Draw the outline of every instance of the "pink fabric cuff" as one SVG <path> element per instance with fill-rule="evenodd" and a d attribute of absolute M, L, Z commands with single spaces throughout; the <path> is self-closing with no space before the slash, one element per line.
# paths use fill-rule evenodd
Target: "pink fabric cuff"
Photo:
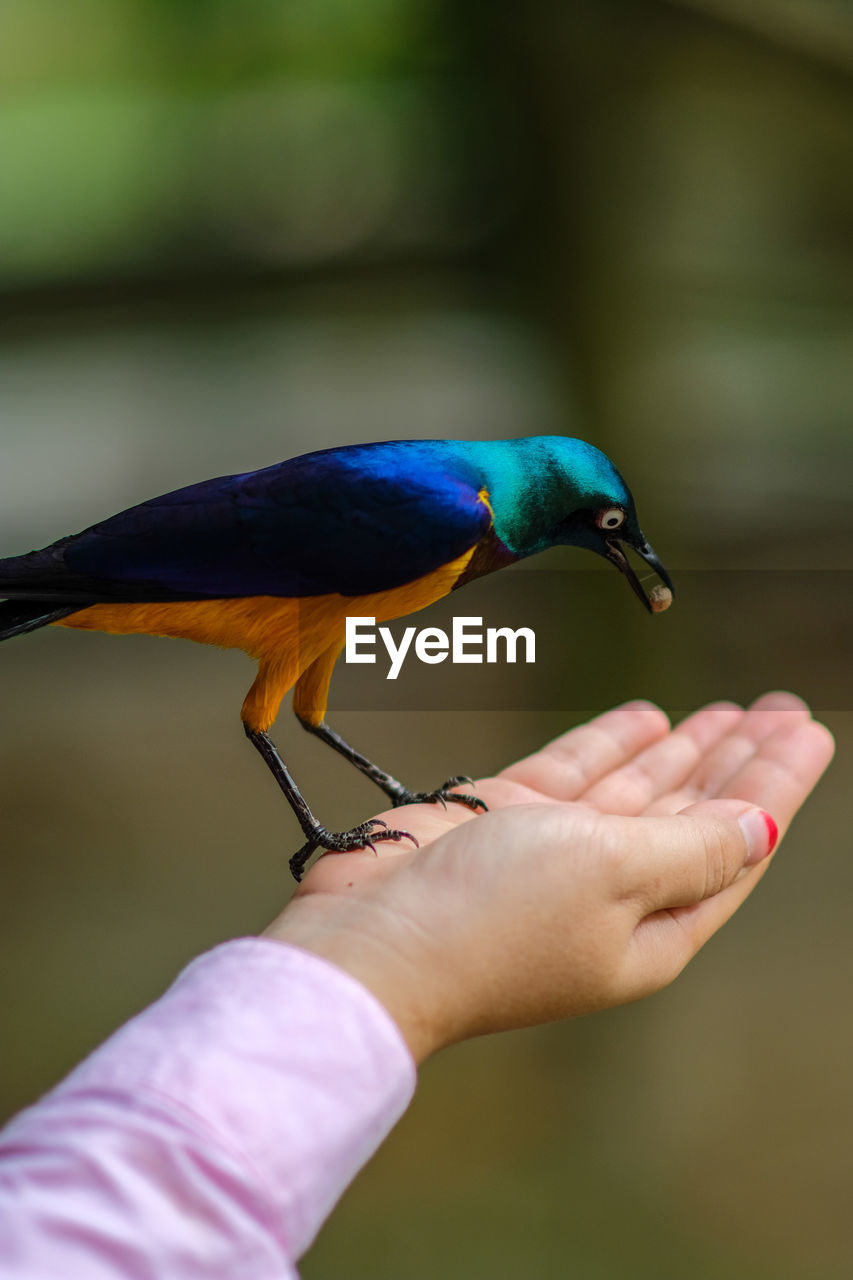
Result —
<path fill-rule="evenodd" d="M 196 1166 L 194 1193 L 203 1181 L 199 1163 L 209 1151 L 233 1176 L 236 1192 L 219 1183 L 216 1194 L 254 1200 L 253 1211 L 292 1261 L 306 1250 L 342 1191 L 387 1135 L 410 1101 L 416 1082 L 415 1065 L 397 1027 L 382 1005 L 352 977 L 316 955 L 269 939 L 245 938 L 226 943 L 192 961 L 162 998 L 119 1030 L 37 1105 L 20 1115 L 2 1134 L 2 1146 L 33 1151 L 50 1132 L 57 1139 L 76 1114 L 93 1120 L 106 1106 L 122 1125 L 150 1134 L 152 1159 L 156 1159 L 158 1141 L 166 1154 L 170 1127 L 189 1133 Z M 181 1170 L 170 1169 L 166 1176 L 176 1196 L 182 1195 Z M 156 1231 L 157 1223 L 136 1223 L 133 1228 Z"/>

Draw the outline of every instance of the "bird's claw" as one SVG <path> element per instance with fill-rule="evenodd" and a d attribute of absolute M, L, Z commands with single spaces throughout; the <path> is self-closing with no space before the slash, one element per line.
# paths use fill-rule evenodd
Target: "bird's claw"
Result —
<path fill-rule="evenodd" d="M 453 788 L 462 785 L 474 785 L 472 779 L 465 775 L 456 775 L 447 780 L 438 788 L 433 791 L 416 793 L 405 791 L 393 798 L 394 808 L 417 803 L 441 803 L 446 810 L 448 800 L 460 804 L 475 812 L 488 812 L 488 807 L 479 797 L 457 792 Z"/>
<path fill-rule="evenodd" d="M 367 847 L 376 854 L 375 844 L 380 841 L 409 839 L 417 849 L 419 842 L 410 832 L 400 829 L 393 829 L 382 819 L 371 819 L 347 831 L 339 832 L 330 832 L 318 825 L 304 845 L 289 859 L 289 868 L 297 883 L 301 881 L 306 864 L 317 849 L 323 849 L 331 853 L 346 852 Z"/>

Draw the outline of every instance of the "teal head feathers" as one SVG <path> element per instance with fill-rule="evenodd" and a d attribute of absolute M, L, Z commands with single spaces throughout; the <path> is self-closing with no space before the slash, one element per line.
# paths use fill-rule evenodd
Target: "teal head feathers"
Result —
<path fill-rule="evenodd" d="M 630 548 L 652 568 L 671 594 L 672 584 L 668 574 L 642 532 L 631 493 L 615 466 L 605 454 L 583 440 L 559 436 L 545 436 L 493 442 L 475 442 L 462 447 L 485 480 L 494 519 L 494 533 L 513 559 L 524 558 L 554 546 L 569 545 L 591 550 L 609 560 L 624 574 L 636 594 L 651 612 L 655 608 L 626 557 L 625 548 Z"/>

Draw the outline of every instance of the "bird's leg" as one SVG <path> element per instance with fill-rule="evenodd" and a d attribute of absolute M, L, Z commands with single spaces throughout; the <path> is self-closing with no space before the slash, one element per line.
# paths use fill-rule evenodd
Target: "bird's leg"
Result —
<path fill-rule="evenodd" d="M 409 832 L 389 828 L 384 821 L 373 818 L 345 832 L 330 832 L 317 821 L 287 768 L 275 745 L 266 733 L 252 728 L 244 722 L 246 735 L 263 757 L 287 799 L 307 839 L 306 844 L 291 857 L 289 865 L 296 882 L 300 882 L 305 866 L 314 851 L 320 848 L 336 852 L 344 852 L 365 847 L 373 849 L 377 841 L 410 839 L 416 847 L 418 842 Z"/>
<path fill-rule="evenodd" d="M 476 796 L 457 792 L 453 788 L 465 784 L 473 786 L 472 780 L 466 776 L 457 775 L 447 780 L 442 786 L 431 792 L 412 792 L 392 776 L 380 768 L 352 747 L 324 721 L 314 724 L 298 715 L 303 728 L 318 737 L 349 761 L 384 792 L 394 807 L 417 803 L 437 802 L 446 806 L 448 800 L 461 804 L 474 811 L 487 811 L 487 805 Z"/>

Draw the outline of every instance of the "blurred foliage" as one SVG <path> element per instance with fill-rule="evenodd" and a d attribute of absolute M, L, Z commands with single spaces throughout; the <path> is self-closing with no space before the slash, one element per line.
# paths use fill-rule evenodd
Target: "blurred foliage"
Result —
<path fill-rule="evenodd" d="M 479 228 L 467 226 L 464 206 L 491 152 L 476 92 L 431 0 L 322 0 L 310 5 L 255 0 L 238 6 L 218 0 L 139 4 L 136 0 L 93 0 L 66 10 L 49 1 L 10 0 L 0 71 L 5 83 L 5 192 L 0 218 L 0 260 L 5 281 L 12 284 L 165 269 L 183 271 L 212 261 L 307 265 L 353 253 L 391 253 L 477 238 Z"/>
<path fill-rule="evenodd" d="M 486 773 L 566 726 L 569 711 L 659 689 L 670 711 L 786 680 L 816 690 L 841 745 L 840 758 L 759 895 L 670 991 L 627 1011 L 457 1048 L 426 1067 L 415 1106 L 337 1211 L 304 1264 L 304 1276 L 610 1275 L 833 1279 L 849 1274 L 850 986 L 848 789 L 853 717 L 849 671 L 850 437 L 853 382 L 853 17 L 842 0 L 534 0 L 527 6 L 423 0 L 78 0 L 6 0 L 0 13 L 0 300 L 2 304 L 0 524 L 4 552 L 43 543 L 155 492 L 331 444 L 397 436 L 585 435 L 611 453 L 631 483 L 649 536 L 682 587 L 673 612 L 649 623 L 612 575 L 577 588 L 578 555 L 554 551 L 498 604 L 522 601 L 548 630 L 526 711 L 500 682 L 454 712 L 383 712 L 387 690 L 342 671 L 334 723 L 358 746 L 419 787 L 457 770 Z M 160 642 L 46 632 L 2 648 L 1 810 L 2 1110 L 19 1108 L 167 983 L 181 963 L 220 938 L 261 928 L 283 897 L 294 824 L 241 735 L 236 714 L 252 668 L 242 656 Z M 344 825 L 376 800 L 368 786 L 282 718 L 275 734 L 324 820 Z M 405 706 L 442 706 L 455 685 L 415 686 Z"/>

